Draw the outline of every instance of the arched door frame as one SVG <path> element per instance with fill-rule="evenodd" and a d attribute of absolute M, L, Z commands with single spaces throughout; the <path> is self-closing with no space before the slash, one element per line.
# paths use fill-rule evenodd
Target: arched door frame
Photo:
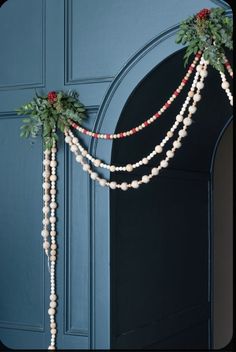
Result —
<path fill-rule="evenodd" d="M 91 301 L 90 315 L 91 319 L 90 330 L 90 347 L 93 349 L 110 348 L 110 259 L 110 211 L 109 206 L 110 202 L 109 189 L 98 186 L 90 181 L 89 189 L 90 195 L 90 225 L 91 243 L 90 247 L 91 251 L 91 267 L 90 271 L 91 277 L 90 293 Z M 168 57 L 174 54 L 179 50 L 179 46 L 175 42 L 174 37 L 179 27 L 179 23 L 163 31 L 149 42 L 130 59 L 117 75 L 111 84 L 98 111 L 97 117 L 93 129 L 101 133 L 107 131 L 114 133 L 122 110 L 128 98 L 136 87 L 156 66 L 160 64 Z M 92 140 L 89 149 L 93 155 L 105 155 L 105 161 L 109 163 L 111 159 L 112 147 L 112 142 L 100 140 Z M 222 0 L 210 0 L 215 4 L 225 9 L 228 16 L 232 16 L 232 11 L 228 4 Z M 109 173 L 107 170 L 102 173 L 104 177 L 109 177 Z"/>

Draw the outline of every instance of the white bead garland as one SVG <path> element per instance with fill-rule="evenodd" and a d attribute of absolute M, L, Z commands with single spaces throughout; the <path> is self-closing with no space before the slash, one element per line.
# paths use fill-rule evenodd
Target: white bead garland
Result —
<path fill-rule="evenodd" d="M 221 77 L 222 82 L 221 86 L 223 90 L 224 90 L 227 95 L 231 106 L 233 106 L 233 96 L 230 90 L 230 86 L 228 80 L 227 82 L 226 77 L 224 73 L 223 72 L 219 72 Z"/>
<path fill-rule="evenodd" d="M 56 315 L 57 302 L 56 289 L 56 282 L 55 278 L 56 272 L 56 266 L 57 246 L 55 236 L 56 238 L 56 218 L 55 214 L 57 206 L 56 199 L 56 183 L 57 179 L 56 172 L 57 163 L 56 158 L 56 153 L 57 151 L 55 143 L 49 152 L 49 150 L 44 151 L 44 157 L 43 164 L 44 168 L 43 175 L 44 178 L 43 183 L 43 188 L 44 192 L 43 197 L 44 204 L 43 205 L 43 215 L 44 213 L 42 235 L 44 240 L 43 244 L 43 248 L 46 254 L 49 259 L 50 267 L 50 300 L 48 312 L 50 321 L 51 342 L 48 348 L 50 350 L 56 350 L 56 336 L 57 332 Z M 50 243 L 48 240 L 50 233 Z M 77 150 L 77 147 L 72 149 Z M 48 229 L 50 224 L 50 230 Z"/>
<path fill-rule="evenodd" d="M 76 159 L 82 166 L 84 171 L 87 171 L 91 177 L 93 175 L 92 179 L 98 182 L 101 186 L 105 186 L 109 187 L 113 190 L 118 189 L 125 191 L 131 188 L 136 189 L 142 184 L 148 183 L 153 176 L 157 176 L 162 168 L 168 167 L 169 159 L 173 158 L 176 150 L 181 147 L 181 139 L 187 135 L 187 129 L 191 124 L 192 120 L 191 119 L 192 115 L 195 111 L 195 109 L 189 109 L 189 112 L 186 118 L 182 119 L 185 121 L 183 128 L 178 132 L 179 136 L 173 143 L 173 148 L 167 152 L 166 157 L 162 160 L 160 162 L 159 166 L 152 168 L 150 175 L 144 175 L 141 180 L 134 180 L 129 183 L 124 183 L 124 182 L 120 184 L 114 181 L 110 181 L 103 179 L 91 169 L 90 165 L 84 162 L 84 158 L 77 158 L 78 154 L 78 150 L 74 151 L 74 147 L 72 149 L 74 138 L 72 133 L 67 139 L 69 131 L 65 131 L 67 142 L 70 146 L 72 152 L 76 155 Z M 196 78 L 190 91 L 194 92 L 196 86 L 198 91 L 192 95 L 192 99 L 195 95 L 200 95 L 200 91 L 204 86 L 203 81 L 207 75 L 203 74 L 199 76 L 197 71 L 197 78 L 201 77 L 199 83 Z M 76 141 L 79 151 L 86 151 L 83 153 L 85 157 L 89 155 L 87 151 L 83 148 L 79 148 L 80 143 Z M 201 60 L 202 70 L 207 70 L 207 64 L 203 58 Z M 132 172 L 133 165 L 128 163 L 125 167 L 128 172 Z M 201 99 L 196 99 L 198 100 L 194 100 L 191 106 L 196 109 L 197 102 Z M 95 158 L 90 155 L 88 159 L 91 161 Z M 107 168 L 110 169 L 111 165 L 107 165 Z M 120 168 L 122 167 L 116 166 L 115 168 Z M 188 103 L 191 99 L 189 96 Z M 101 162 L 97 164 L 101 166 Z M 163 151 L 163 148 L 158 150 Z"/>
<path fill-rule="evenodd" d="M 132 172 L 136 168 L 148 164 L 151 159 L 156 155 L 162 153 L 164 145 L 174 136 L 174 132 L 177 128 L 180 122 L 190 125 L 193 121 L 189 118 L 185 118 L 183 122 L 183 116 L 190 101 L 192 97 L 194 101 L 193 104 L 189 108 L 189 112 L 192 114 L 196 112 L 196 103 L 201 100 L 201 96 L 198 91 L 198 94 L 194 94 L 195 89 L 198 82 L 199 75 L 199 71 L 196 71 L 193 82 L 187 97 L 180 112 L 176 117 L 175 122 L 165 136 L 159 145 L 156 145 L 152 152 L 147 156 L 143 158 L 137 162 L 133 164 L 128 164 L 125 166 L 121 166 L 109 165 L 104 163 L 100 160 L 93 157 L 83 147 L 79 142 L 78 138 L 74 136 L 73 132 L 71 130 L 65 131 L 65 142 L 71 145 L 71 151 L 73 152 L 80 151 L 82 155 L 77 155 L 76 160 L 80 163 L 82 156 L 83 156 L 92 162 L 95 167 L 99 167 L 107 169 L 111 172 L 119 171 Z M 200 65 L 201 67 L 201 72 L 206 72 L 204 65 Z M 179 132 L 183 137 L 186 136 L 186 131 Z M 87 171 L 87 164 L 83 166 L 83 171 Z M 205 78 L 206 74 L 201 77 Z M 199 83 L 203 83 L 201 79 Z M 203 59 L 201 59 L 202 64 L 203 63 Z M 198 90 L 202 89 L 201 86 Z M 94 174 L 92 178 L 94 180 Z M 76 148 L 74 147 L 76 143 Z"/>

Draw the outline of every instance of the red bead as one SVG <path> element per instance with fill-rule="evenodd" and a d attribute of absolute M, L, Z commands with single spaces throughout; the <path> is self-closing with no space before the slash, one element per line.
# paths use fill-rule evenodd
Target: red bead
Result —
<path fill-rule="evenodd" d="M 159 118 L 161 116 L 158 111 L 154 116 L 157 118 Z"/>
<path fill-rule="evenodd" d="M 174 93 L 174 95 L 178 96 L 179 94 L 180 93 L 176 90 Z"/>
<path fill-rule="evenodd" d="M 145 127 L 148 126 L 148 122 L 146 120 L 144 123 Z"/>
<path fill-rule="evenodd" d="M 186 81 L 188 80 L 184 79 L 183 78 L 182 83 L 186 84 L 188 82 Z"/>
<path fill-rule="evenodd" d="M 120 135 L 120 138 L 123 138 L 124 137 L 123 133 L 118 134 Z"/>
<path fill-rule="evenodd" d="M 94 137 L 97 138 L 98 138 L 98 134 L 96 133 L 94 133 Z"/>
<path fill-rule="evenodd" d="M 169 103 L 165 103 L 165 105 L 163 105 L 167 108 L 171 105 Z"/>
<path fill-rule="evenodd" d="M 134 129 L 133 127 L 132 132 L 135 133 L 137 132 L 135 127 Z"/>

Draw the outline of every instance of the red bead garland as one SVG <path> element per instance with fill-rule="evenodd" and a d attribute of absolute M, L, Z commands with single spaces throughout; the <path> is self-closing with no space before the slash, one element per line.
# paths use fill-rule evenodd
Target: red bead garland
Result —
<path fill-rule="evenodd" d="M 80 132 L 89 136 L 93 138 L 100 139 L 100 138 L 108 140 L 117 139 L 128 137 L 138 132 L 144 128 L 148 126 L 158 119 L 164 111 L 168 109 L 172 103 L 180 93 L 185 85 L 186 85 L 196 65 L 196 63 L 201 57 L 202 53 L 200 50 L 195 56 L 193 62 L 189 67 L 186 74 L 182 80 L 181 83 L 177 89 L 175 90 L 170 99 L 167 100 L 167 101 L 160 110 L 151 117 L 138 126 L 137 126 L 133 128 L 128 131 L 126 131 L 115 134 L 103 133 L 105 134 L 90 131 L 81 126 L 73 121 L 69 119 L 68 120 L 71 126 L 76 129 Z"/>

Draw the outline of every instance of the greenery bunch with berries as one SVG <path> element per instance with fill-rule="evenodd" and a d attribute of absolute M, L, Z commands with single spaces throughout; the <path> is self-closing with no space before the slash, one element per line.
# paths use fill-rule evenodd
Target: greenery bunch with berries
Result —
<path fill-rule="evenodd" d="M 41 96 L 37 94 L 36 95 L 31 102 L 25 104 L 17 110 L 18 115 L 26 115 L 30 116 L 23 119 L 24 124 L 21 128 L 21 132 L 20 136 L 24 138 L 32 137 L 34 138 L 41 133 L 43 139 L 44 149 L 50 149 L 52 146 L 54 141 L 58 140 L 57 130 L 64 132 L 69 126 L 68 119 L 79 122 L 86 117 L 86 110 L 84 105 L 80 102 L 78 93 L 74 91 L 70 91 L 66 93 L 62 91 L 57 92 L 53 91 L 46 96 Z"/>
<path fill-rule="evenodd" d="M 203 9 L 195 15 L 190 17 L 181 23 L 177 34 L 176 43 L 180 43 L 187 46 L 186 52 L 184 56 L 185 64 L 186 65 L 190 56 L 197 53 L 200 50 L 204 52 L 204 59 L 208 60 L 211 65 L 219 71 L 224 72 L 224 54 L 225 48 L 232 50 L 233 48 L 233 23 L 232 19 L 226 16 L 224 8 L 213 8 L 211 9 Z"/>

